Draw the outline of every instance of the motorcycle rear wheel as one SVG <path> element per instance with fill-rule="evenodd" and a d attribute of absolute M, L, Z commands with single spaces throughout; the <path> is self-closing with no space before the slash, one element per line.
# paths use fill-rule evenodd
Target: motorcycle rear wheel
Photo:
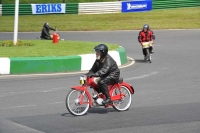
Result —
<path fill-rule="evenodd" d="M 131 105 L 132 100 L 131 95 L 131 94 L 128 88 L 124 86 L 120 86 L 121 88 L 122 95 L 123 94 L 125 94 L 125 98 L 124 96 L 121 100 L 113 101 L 113 108 L 118 111 L 124 111 L 128 110 Z M 115 88 L 113 91 L 112 96 L 119 95 L 120 95 L 120 92 L 118 88 Z"/>
<path fill-rule="evenodd" d="M 66 106 L 68 110 L 72 115 L 79 116 L 86 114 L 89 108 L 89 99 L 86 93 L 85 92 L 84 95 L 82 91 L 74 90 L 69 90 L 71 91 L 67 94 L 66 99 Z M 82 99 L 83 97 L 83 101 L 81 102 L 85 102 L 87 103 L 80 104 L 81 97 Z"/>

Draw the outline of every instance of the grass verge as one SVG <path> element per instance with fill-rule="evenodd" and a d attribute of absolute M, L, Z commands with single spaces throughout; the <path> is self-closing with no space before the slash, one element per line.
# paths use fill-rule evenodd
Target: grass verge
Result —
<path fill-rule="evenodd" d="M 31 46 L 23 46 L 5 47 L 0 47 L 0 57 L 34 57 L 53 56 L 60 56 L 77 55 L 81 54 L 92 53 L 93 47 L 99 44 L 99 42 L 91 42 L 73 41 L 61 41 L 57 44 L 53 44 L 51 40 L 23 40 L 23 42 L 30 42 L 35 45 Z M 119 48 L 119 46 L 115 44 L 105 44 L 108 46 L 109 50 L 115 50 Z M 0 41 L 0 45 L 1 44 L 5 41 Z"/>
<path fill-rule="evenodd" d="M 186 29 L 199 28 L 200 26 L 200 6 L 195 8 L 181 8 L 177 9 L 159 10 L 153 10 L 149 12 L 126 13 L 105 14 L 91 15 L 39 15 L 23 16 L 19 16 L 19 32 L 41 31 L 42 25 L 43 27 L 44 22 L 49 22 L 52 27 L 57 27 L 61 31 L 78 31 L 101 30 L 127 30 L 140 29 L 146 23 L 148 23 L 152 29 L 182 29 L 182 28 Z M 14 22 L 14 16 L 0 16 L 0 32 L 13 32 Z"/>

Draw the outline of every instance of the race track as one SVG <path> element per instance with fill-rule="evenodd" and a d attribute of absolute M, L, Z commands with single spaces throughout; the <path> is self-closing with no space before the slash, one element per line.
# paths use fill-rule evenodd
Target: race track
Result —
<path fill-rule="evenodd" d="M 200 44 L 199 46 L 200 30 L 155 30 L 156 39 L 152 64 L 144 62 L 141 47 L 137 41 L 138 31 L 119 31 L 85 32 L 60 32 L 62 38 L 70 40 L 78 40 L 115 43 L 125 47 L 128 56 L 135 59 L 135 64 L 126 68 L 121 68 L 121 77 L 135 88 L 135 93 L 132 98 L 132 104 L 130 110 L 123 112 L 117 112 L 111 108 L 106 109 L 98 107 L 89 109 L 88 114 L 80 117 L 71 116 L 65 106 L 65 98 L 71 86 L 78 85 L 80 74 L 61 75 L 19 76 L 0 76 L 0 133 L 123 133 L 200 133 L 200 75 L 199 70 L 200 66 L 199 55 Z M 41 33 L 19 33 L 19 39 L 35 39 Z M 0 40 L 13 39 L 13 33 L 0 33 Z"/>

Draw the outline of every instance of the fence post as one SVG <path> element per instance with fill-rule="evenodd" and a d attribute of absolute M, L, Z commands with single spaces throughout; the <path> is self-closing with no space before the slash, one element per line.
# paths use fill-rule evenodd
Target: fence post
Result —
<path fill-rule="evenodd" d="M 13 40 L 15 46 L 17 44 L 18 32 L 18 23 L 19 9 L 19 0 L 15 0 L 15 13 L 14 26 L 14 39 Z"/>

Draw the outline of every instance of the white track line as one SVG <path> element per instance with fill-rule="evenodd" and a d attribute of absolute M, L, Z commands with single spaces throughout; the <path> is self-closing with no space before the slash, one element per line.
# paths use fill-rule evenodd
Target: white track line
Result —
<path fill-rule="evenodd" d="M 44 106 L 58 104 L 63 104 L 66 102 L 62 101 L 58 101 L 60 102 L 55 102 L 49 103 L 38 105 L 23 105 L 10 107 L 4 108 L 0 108 L 0 110 L 14 109 L 26 108 L 35 107 Z"/>
<path fill-rule="evenodd" d="M 57 87 L 59 88 L 54 88 L 47 90 L 32 90 L 22 91 L 12 92 L 2 93 L 0 94 L 0 98 L 3 97 L 9 96 L 13 95 L 11 96 L 16 95 L 30 94 L 35 93 L 45 93 L 59 91 L 66 90 L 66 87 Z"/>
<path fill-rule="evenodd" d="M 137 77 L 133 77 L 124 79 L 126 81 L 132 80 L 145 78 L 151 76 L 158 74 L 158 72 L 156 71 L 154 72 L 153 72 L 149 74 L 142 75 Z"/>

